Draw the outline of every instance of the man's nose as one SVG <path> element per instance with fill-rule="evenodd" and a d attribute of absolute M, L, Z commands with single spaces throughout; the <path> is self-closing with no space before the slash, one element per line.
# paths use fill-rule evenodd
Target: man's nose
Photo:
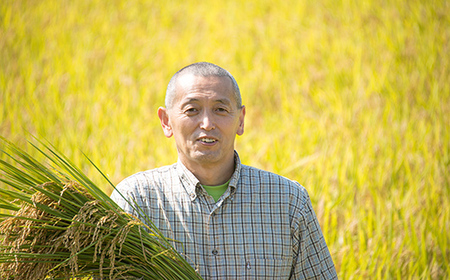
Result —
<path fill-rule="evenodd" d="M 211 130 L 215 128 L 215 126 L 213 118 L 208 112 L 204 112 L 201 119 L 200 128 L 206 130 Z"/>

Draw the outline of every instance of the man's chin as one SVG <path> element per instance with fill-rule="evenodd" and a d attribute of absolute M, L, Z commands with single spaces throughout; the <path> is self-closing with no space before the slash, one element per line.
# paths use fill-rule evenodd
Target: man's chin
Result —
<path fill-rule="evenodd" d="M 196 152 L 192 159 L 194 159 L 198 162 L 210 163 L 214 163 L 220 160 L 220 156 L 218 152 Z"/>
<path fill-rule="evenodd" d="M 189 158 L 185 158 L 186 160 L 191 162 L 193 163 L 205 165 L 208 164 L 217 164 L 223 162 L 225 165 L 228 157 L 227 154 L 220 150 L 194 150 L 196 151 L 192 151 L 189 155 Z M 231 154 L 231 159 L 235 158 L 234 157 L 234 149 Z"/>

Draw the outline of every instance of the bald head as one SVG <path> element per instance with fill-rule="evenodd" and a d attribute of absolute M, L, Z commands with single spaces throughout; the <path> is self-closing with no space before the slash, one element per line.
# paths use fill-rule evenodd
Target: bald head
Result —
<path fill-rule="evenodd" d="M 166 91 L 165 104 L 166 108 L 168 109 L 172 108 L 173 104 L 176 94 L 176 86 L 179 78 L 187 74 L 204 77 L 208 77 L 212 76 L 219 77 L 228 77 L 232 83 L 233 87 L 234 95 L 238 108 L 242 108 L 242 101 L 239 88 L 236 81 L 232 75 L 226 70 L 214 64 L 206 62 L 199 62 L 187 66 L 181 69 L 173 75 L 169 83 Z"/>

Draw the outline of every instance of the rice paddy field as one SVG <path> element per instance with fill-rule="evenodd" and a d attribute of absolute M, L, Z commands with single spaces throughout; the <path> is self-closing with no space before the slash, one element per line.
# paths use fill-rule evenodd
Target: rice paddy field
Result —
<path fill-rule="evenodd" d="M 47 1 L 1 0 L 0 5 L 0 135 L 25 149 L 32 135 L 50 142 L 77 165 L 94 181 L 101 177 L 83 154 L 87 155 L 115 183 L 136 172 L 175 162 L 177 157 L 173 139 L 165 139 L 155 110 L 163 105 L 166 86 L 171 76 L 181 67 L 197 61 L 209 61 L 224 67 L 234 75 L 240 86 L 247 112 L 245 134 L 237 138 L 236 148 L 243 163 L 281 174 L 299 182 L 307 188 L 333 258 L 340 279 L 450 279 L 450 1 L 434 0 L 351 1 L 347 0 L 287 1 L 137 1 L 86 1 Z M 109 195 L 112 190 L 105 182 L 104 191 Z"/>

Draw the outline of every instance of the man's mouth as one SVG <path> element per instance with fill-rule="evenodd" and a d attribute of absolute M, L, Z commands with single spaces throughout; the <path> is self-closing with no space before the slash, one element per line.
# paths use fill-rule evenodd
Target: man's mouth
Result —
<path fill-rule="evenodd" d="M 205 143 L 212 143 L 216 142 L 216 140 L 211 138 L 202 138 L 198 140 Z"/>

